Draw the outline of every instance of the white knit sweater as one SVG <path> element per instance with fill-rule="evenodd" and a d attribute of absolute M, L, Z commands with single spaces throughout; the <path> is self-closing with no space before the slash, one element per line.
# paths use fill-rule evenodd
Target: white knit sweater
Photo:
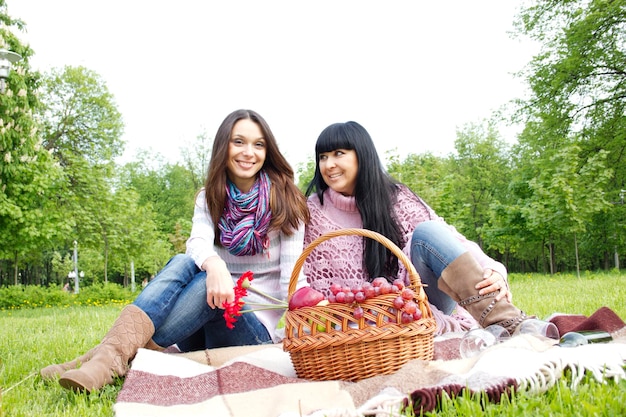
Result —
<path fill-rule="evenodd" d="M 234 256 L 223 247 L 214 244 L 215 230 L 206 205 L 204 188 L 197 195 L 193 218 L 193 224 L 190 236 L 186 243 L 186 253 L 193 258 L 199 269 L 208 257 L 217 255 L 225 262 L 233 278 L 233 286 L 242 274 L 248 271 L 253 271 L 252 286 L 263 292 L 279 299 L 287 300 L 289 282 L 296 261 L 303 250 L 304 223 L 290 237 L 278 231 L 269 232 L 270 245 L 264 253 L 251 256 Z M 267 329 L 274 342 L 280 342 L 281 336 L 276 331 L 276 327 L 285 310 L 274 309 L 274 310 L 255 311 L 256 316 Z M 249 289 L 248 296 L 244 299 L 253 302 L 272 303 Z M 306 285 L 306 279 L 301 272 L 298 277 L 297 288 Z"/>

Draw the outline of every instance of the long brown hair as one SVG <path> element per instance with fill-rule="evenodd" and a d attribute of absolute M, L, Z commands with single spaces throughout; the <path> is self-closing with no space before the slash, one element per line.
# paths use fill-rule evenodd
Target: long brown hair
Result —
<path fill-rule="evenodd" d="M 309 221 L 309 213 L 306 203 L 306 198 L 294 183 L 294 171 L 278 148 L 276 140 L 267 122 L 257 113 L 251 110 L 241 109 L 233 112 L 226 117 L 218 129 L 214 141 L 205 184 L 205 193 L 208 210 L 214 225 L 217 225 L 224 210 L 226 199 L 227 173 L 225 168 L 227 164 L 229 143 L 233 127 L 239 120 L 248 119 L 257 124 L 263 133 L 266 145 L 266 157 L 262 168 L 268 175 L 271 181 L 270 200 L 270 207 L 272 214 L 269 230 L 280 230 L 287 235 L 291 235 L 301 224 Z M 219 228 L 215 226 L 215 243 L 219 244 Z"/>

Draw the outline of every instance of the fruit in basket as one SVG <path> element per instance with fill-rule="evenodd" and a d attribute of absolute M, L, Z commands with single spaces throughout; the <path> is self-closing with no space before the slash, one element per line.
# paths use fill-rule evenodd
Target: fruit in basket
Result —
<path fill-rule="evenodd" d="M 339 292 L 342 291 L 342 287 L 340 284 L 336 283 L 332 283 L 329 288 L 332 294 L 335 295 Z"/>
<path fill-rule="evenodd" d="M 405 305 L 405 300 L 403 297 L 399 296 L 398 296 L 394 299 L 393 303 L 394 307 L 399 310 L 402 310 Z"/>
<path fill-rule="evenodd" d="M 396 278 L 392 283 L 394 285 L 401 291 L 405 286 L 404 280 L 400 278 Z"/>
<path fill-rule="evenodd" d="M 388 283 L 387 279 L 383 277 L 376 277 L 372 282 L 372 286 L 376 287 L 380 287 L 383 284 Z"/>
<path fill-rule="evenodd" d="M 412 315 L 418 310 L 417 305 L 414 301 L 410 300 L 404 303 L 402 310 L 407 313 Z"/>
<path fill-rule="evenodd" d="M 325 299 L 324 295 L 320 292 L 310 287 L 302 287 L 294 292 L 290 298 L 288 306 L 289 310 L 294 310 L 303 307 L 311 307 L 315 306 L 323 300 Z"/>
<path fill-rule="evenodd" d="M 410 288 L 405 287 L 401 292 L 401 296 L 406 300 L 411 300 L 415 298 L 415 292 Z"/>

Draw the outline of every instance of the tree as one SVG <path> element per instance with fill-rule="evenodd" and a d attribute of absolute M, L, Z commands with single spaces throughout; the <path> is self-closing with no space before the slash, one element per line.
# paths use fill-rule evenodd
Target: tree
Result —
<path fill-rule="evenodd" d="M 193 214 L 196 194 L 198 190 L 194 174 L 182 165 L 162 162 L 155 165 L 153 161 L 159 161 L 156 157 L 144 152 L 138 156 L 138 161 L 126 164 L 120 171 L 119 186 L 134 189 L 139 195 L 139 204 L 149 206 L 157 214 L 155 219 L 160 231 L 168 235 L 174 235 L 182 229 L 183 234 L 188 236 L 190 232 L 190 220 Z"/>
<path fill-rule="evenodd" d="M 626 187 L 626 0 L 577 0 L 573 1 L 537 0 L 520 12 L 515 22 L 518 36 L 527 36 L 541 44 L 541 50 L 522 75 L 527 77 L 531 93 L 527 99 L 518 101 L 518 120 L 526 120 L 526 131 L 520 140 L 528 155 L 540 158 L 554 158 L 554 151 L 562 147 L 564 138 L 579 147 L 576 157 L 586 161 L 601 152 L 606 151 L 606 166 L 613 170 L 613 174 L 599 194 L 590 195 L 591 199 L 603 198 L 607 195 L 617 196 L 619 190 Z M 614 207 L 598 212 L 593 216 L 597 227 L 584 237 L 583 247 L 594 247 L 595 256 L 606 258 L 619 244 L 624 251 L 623 243 L 614 236 L 626 233 L 626 228 L 617 221 L 613 213 L 618 207 Z"/>
<path fill-rule="evenodd" d="M 113 159 L 122 153 L 124 144 L 121 138 L 123 122 L 115 103 L 104 82 L 98 74 L 83 67 L 67 67 L 52 70 L 43 76 L 41 88 L 44 104 L 38 113 L 42 126 L 43 145 L 59 162 L 63 172 L 65 187 L 60 191 L 56 209 L 70 224 L 71 230 L 65 234 L 64 245 L 68 246 L 72 241 L 77 240 L 83 248 L 100 248 L 104 260 L 103 271 L 106 277 L 110 241 L 120 214 L 110 210 L 114 206 L 113 175 L 116 167 Z"/>
<path fill-rule="evenodd" d="M 420 196 L 428 205 L 432 207 L 438 212 L 446 205 L 443 193 L 444 178 L 449 173 L 447 164 L 449 160 L 434 155 L 430 152 L 421 154 L 409 154 L 403 159 L 393 151 L 387 154 L 388 163 L 386 168 L 391 176 L 404 184 Z"/>
<path fill-rule="evenodd" d="M 10 74 L 4 94 L 0 94 L 0 238 L 2 244 L 0 248 L 0 259 L 9 260 L 13 266 L 13 283 L 18 284 L 20 259 L 42 250 L 56 234 L 64 230 L 62 223 L 55 223 L 59 218 L 53 211 L 57 195 L 60 172 L 53 159 L 42 146 L 33 112 L 41 105 L 35 93 L 39 82 L 39 74 L 29 71 L 29 58 L 34 52 L 28 47 L 23 45 L 9 29 L 23 30 L 24 26 L 23 22 L 13 19 L 4 13 L 6 6 L 4 1 L 0 0 L 0 19 L 3 23 L 0 33 L 0 47 L 8 49 L 21 55 L 23 59 L 16 63 Z"/>
<path fill-rule="evenodd" d="M 313 157 L 309 157 L 306 163 L 299 163 L 296 170 L 296 174 L 298 187 L 302 192 L 306 192 L 306 190 L 315 173 L 316 166 L 316 162 Z"/>
<path fill-rule="evenodd" d="M 123 131 L 123 122 L 112 95 L 99 75 L 87 68 L 66 66 L 62 69 L 53 69 L 45 76 L 41 87 L 42 95 L 46 98 L 42 110 L 41 117 L 44 128 L 44 146 L 56 156 L 63 166 L 71 166 L 71 157 L 80 157 L 86 159 L 90 165 L 99 165 L 108 164 L 123 152 L 124 144 L 121 138 Z"/>
<path fill-rule="evenodd" d="M 550 273 L 556 272 L 555 265 L 555 252 L 554 241 L 560 236 L 573 236 L 574 242 L 577 271 L 579 271 L 577 234 L 587 231 L 586 226 L 594 214 L 607 208 L 607 202 L 602 197 L 602 191 L 611 174 L 610 170 L 605 167 L 605 163 L 607 152 L 603 151 L 586 161 L 581 160 L 578 156 L 580 149 L 575 145 L 566 145 L 556 152 L 548 159 L 537 159 L 537 176 L 529 181 L 529 186 L 532 192 L 522 212 L 527 221 L 527 227 L 544 238 L 548 242 Z"/>
<path fill-rule="evenodd" d="M 206 132 L 203 132 L 197 136 L 195 142 L 181 149 L 181 153 L 183 158 L 183 165 L 191 176 L 193 187 L 196 191 L 197 190 L 204 186 L 205 177 L 207 172 L 212 148 L 213 139 L 209 137 Z"/>
<path fill-rule="evenodd" d="M 491 215 L 490 207 L 505 190 L 510 180 L 510 163 L 507 145 L 501 138 L 492 123 L 486 122 L 482 124 L 468 124 L 458 131 L 455 143 L 456 154 L 451 155 L 449 159 L 450 172 L 444 179 L 444 198 L 455 203 L 446 205 L 439 212 L 453 224 L 469 239 L 477 242 L 480 246 L 484 246 L 485 236 L 485 229 L 489 223 Z"/>

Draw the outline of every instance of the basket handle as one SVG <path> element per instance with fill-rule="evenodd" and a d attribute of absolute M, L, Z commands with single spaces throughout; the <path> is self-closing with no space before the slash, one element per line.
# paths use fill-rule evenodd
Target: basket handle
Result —
<path fill-rule="evenodd" d="M 417 292 L 417 299 L 421 301 L 425 301 L 426 297 L 421 284 L 421 280 L 414 266 L 408 257 L 390 240 L 384 236 L 371 230 L 355 228 L 345 228 L 328 232 L 318 237 L 307 246 L 296 261 L 291 276 L 288 291 L 288 298 L 290 298 L 295 291 L 299 275 L 305 261 L 308 256 L 315 248 L 319 244 L 334 237 L 352 235 L 356 235 L 371 238 L 382 244 L 392 252 L 404 265 L 409 275 L 412 286 L 416 289 L 420 288 Z"/>

